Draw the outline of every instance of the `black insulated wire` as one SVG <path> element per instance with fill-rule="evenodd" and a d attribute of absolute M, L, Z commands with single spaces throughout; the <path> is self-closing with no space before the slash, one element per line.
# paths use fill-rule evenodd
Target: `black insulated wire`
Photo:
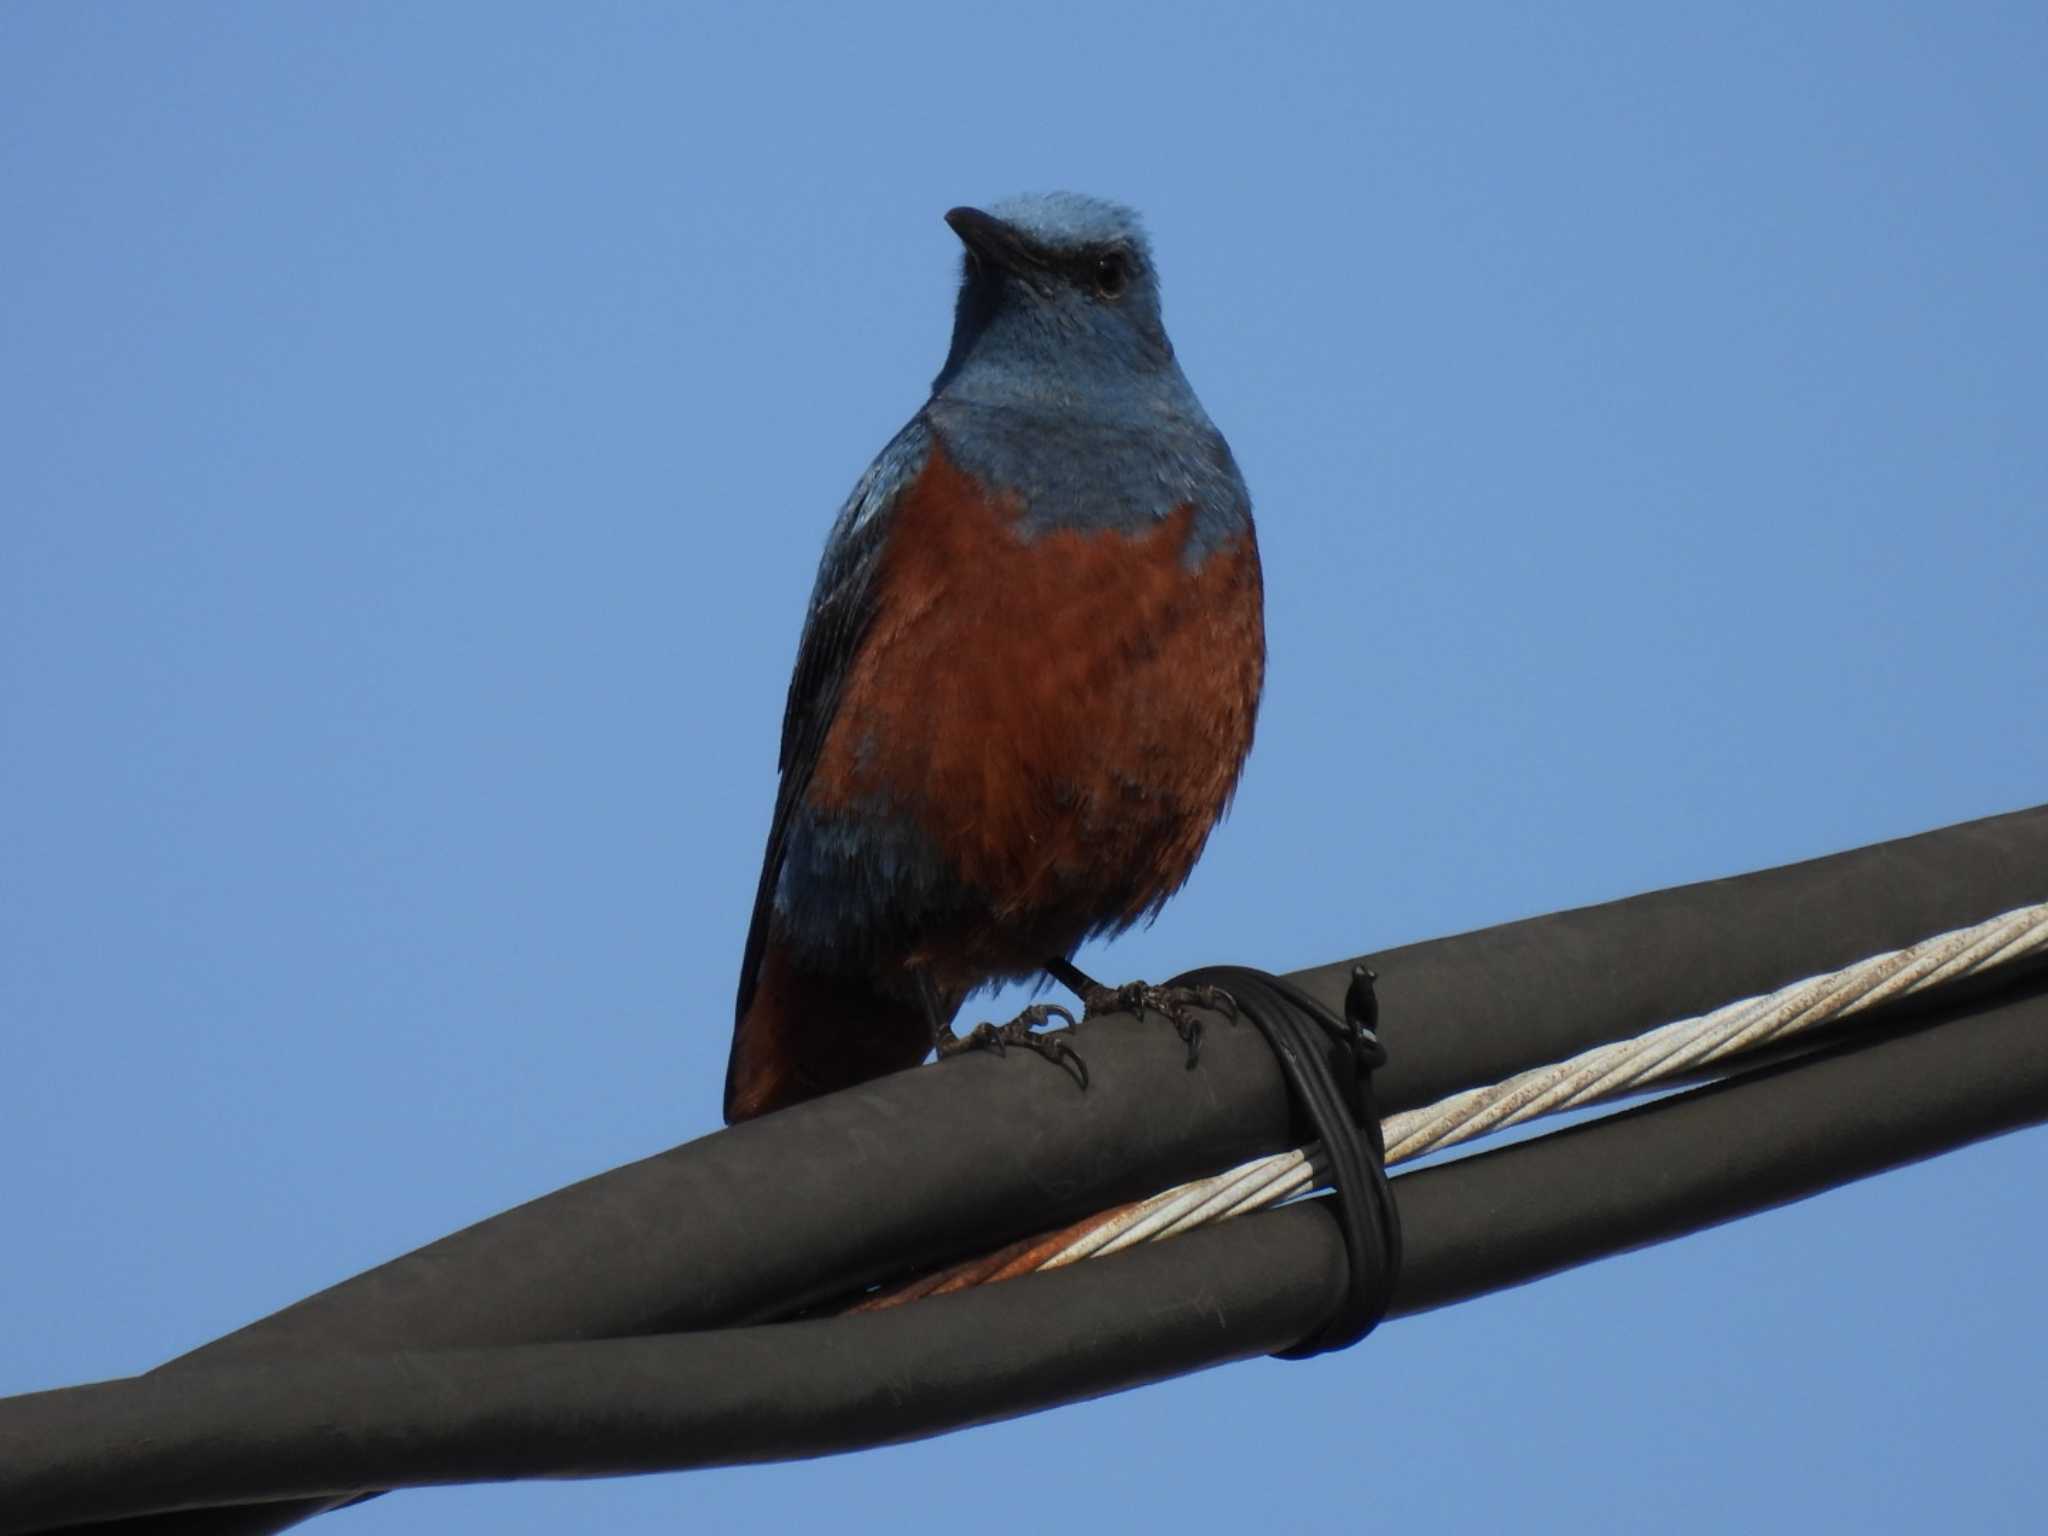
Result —
<path fill-rule="evenodd" d="M 860 1411 L 834 1429 L 822 1384 L 740 1432 L 725 1378 L 658 1375 L 699 1356 L 701 1333 L 784 1316 L 847 1289 L 915 1272 L 1293 1144 L 1289 1088 L 1264 1038 L 1249 1030 L 1211 1030 L 1197 1071 L 1184 1071 L 1181 1043 L 1154 1023 L 1106 1020 L 1089 1031 L 1093 1085 L 980 1054 L 917 1069 L 692 1142 L 532 1201 L 329 1289 L 132 1381 L 74 1390 L 125 1411 L 156 1400 L 147 1443 L 194 1448 L 154 1485 L 132 1476 L 142 1442 L 87 1413 L 56 1434 L 60 1395 L 0 1401 L 0 1530 L 38 1528 L 11 1495 L 34 1477 L 47 1525 L 114 1536 L 260 1536 L 354 1498 L 346 1489 L 455 1478 L 462 1462 L 445 1443 L 414 1439 L 338 1469 L 344 1433 L 416 1404 L 369 1397 L 263 1452 L 243 1432 L 320 1410 L 297 1371 L 321 1357 L 391 1356 L 430 1363 L 466 1351 L 488 1376 L 496 1351 L 577 1339 L 646 1344 L 653 1379 L 604 1377 L 621 1395 L 672 1383 L 676 1412 L 704 1414 L 626 1471 L 820 1453 L 935 1431 Z M 2048 985 L 2038 971 L 1930 995 L 1902 1013 L 1900 1028 L 1769 1072 L 1395 1179 L 1406 1247 L 1391 1317 L 1453 1302 L 1753 1211 L 2048 1117 Z M 1380 996 L 1402 1033 L 1374 1084 L 1383 1112 L 1397 1112 L 2048 897 L 2048 807 L 2037 807 L 1803 862 L 1376 953 Z M 1329 1319 L 1353 1272 L 1326 1201 L 1316 1199 L 1061 1272 L 905 1308 L 951 1348 L 921 1389 L 919 1425 L 980 1422 L 1303 1341 Z M 593 1464 L 566 1400 L 551 1408 L 542 1378 L 531 1380 L 528 1458 L 512 1475 L 570 1475 Z M 1213 1301 L 1213 1277 L 1182 1268 L 1228 1257 L 1247 1308 L 1183 1348 L 1161 1288 Z M 889 1332 L 819 1334 L 772 1328 L 798 1381 L 807 1380 L 798 1338 L 819 1341 L 818 1365 L 894 1371 Z M 1053 1349 L 1081 1294 L 1103 1298 L 1091 1319 L 1123 1342 L 1081 1363 L 1032 1358 L 1022 1339 Z M 1334 1011 L 1353 979 L 1348 960 L 1289 978 Z M 199 1385 L 240 1368 L 231 1422 L 204 1418 Z M 453 1433 L 492 1403 L 455 1392 L 432 1429 Z M 1118 1310 L 1125 1295 L 1162 1330 L 1148 1333 Z M 593 1422 L 608 1429 L 636 1405 L 612 1400 Z M 1125 1258 L 1152 1278 L 1127 1288 Z"/>
<path fill-rule="evenodd" d="M 1402 1248 L 1400 1220 L 1384 1166 L 1384 1143 L 1372 1087 L 1373 1072 L 1387 1064 L 1388 1054 L 1377 1032 L 1378 1007 L 1372 970 L 1360 963 L 1353 968 L 1343 1019 L 1286 979 L 1251 968 L 1227 965 L 1201 968 L 1174 978 L 1170 986 L 1218 987 L 1234 1000 L 1238 1016 L 1256 1026 L 1272 1049 L 1293 1094 L 1298 1114 L 1295 1137 L 1321 1143 L 1349 1265 L 1346 1292 L 1340 1307 L 1312 1333 L 1276 1355 L 1295 1360 L 1347 1348 L 1367 1335 L 1386 1314 L 1399 1276 Z"/>

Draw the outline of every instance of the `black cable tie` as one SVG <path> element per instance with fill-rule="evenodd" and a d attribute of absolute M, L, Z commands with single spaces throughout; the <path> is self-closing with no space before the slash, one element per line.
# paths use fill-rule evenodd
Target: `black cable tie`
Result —
<path fill-rule="evenodd" d="M 1362 964 L 1354 967 L 1341 1021 L 1319 1001 L 1283 978 L 1245 966 L 1203 967 L 1174 978 L 1170 986 L 1219 986 L 1236 1002 L 1238 1013 L 1258 1027 L 1279 1060 L 1294 1100 L 1299 1131 L 1320 1140 L 1327 1158 L 1350 1270 L 1346 1300 L 1319 1330 L 1276 1357 L 1293 1360 L 1348 1347 L 1367 1335 L 1387 1313 L 1400 1269 L 1402 1248 L 1400 1220 L 1384 1166 L 1384 1143 L 1370 1075 L 1386 1063 L 1387 1053 L 1377 1033 L 1378 1011 L 1374 972 Z"/>

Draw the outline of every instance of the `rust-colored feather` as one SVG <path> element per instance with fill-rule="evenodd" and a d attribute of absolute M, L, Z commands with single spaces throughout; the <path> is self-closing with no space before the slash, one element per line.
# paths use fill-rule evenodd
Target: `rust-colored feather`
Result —
<path fill-rule="evenodd" d="M 882 1075 L 916 1065 L 930 1050 L 930 1027 L 917 1003 L 888 998 L 860 979 L 808 975 L 790 966 L 785 948 L 771 936 L 748 1010 L 737 1024 L 728 1071 L 725 1112 L 728 1123 L 751 1118 Z"/>
<path fill-rule="evenodd" d="M 1092 931 L 1120 929 L 1154 909 L 1183 884 L 1231 794 L 1250 745 L 1265 660 L 1258 551 L 1249 532 L 1191 569 L 1183 558 L 1193 516 L 1189 508 L 1140 532 L 1060 530 L 1022 538 L 1011 507 L 989 497 L 938 452 L 904 495 L 877 576 L 877 614 L 850 672 L 810 788 L 809 803 L 825 814 L 883 801 L 905 807 L 964 883 L 986 894 L 1002 921 L 975 933 L 934 933 L 911 959 L 964 989 L 992 975 L 1030 970 Z"/>

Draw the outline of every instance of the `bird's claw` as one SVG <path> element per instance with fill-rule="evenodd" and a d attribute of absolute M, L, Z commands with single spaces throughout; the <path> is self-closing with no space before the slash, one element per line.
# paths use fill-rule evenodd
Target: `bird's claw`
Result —
<path fill-rule="evenodd" d="M 1082 990 L 1083 1021 L 1105 1013 L 1128 1012 L 1143 1020 L 1152 1010 L 1166 1016 L 1187 1048 L 1186 1066 L 1191 1069 L 1198 1063 L 1203 1024 L 1193 1009 L 1202 1008 L 1221 1013 L 1234 1025 L 1240 1012 L 1234 998 L 1224 989 L 1209 985 L 1155 985 L 1138 981 L 1115 987 L 1096 985 Z"/>
<path fill-rule="evenodd" d="M 971 1050 L 987 1050 L 1002 1058 L 1012 1046 L 1032 1052 L 1070 1072 L 1084 1091 L 1090 1085 L 1086 1065 L 1064 1037 L 1066 1031 L 1040 1033 L 1038 1027 L 1056 1018 L 1064 1020 L 1069 1031 L 1078 1023 L 1069 1010 L 1059 1004 L 1037 1003 L 1024 1008 L 1016 1017 L 1001 1026 L 983 1021 L 964 1035 L 950 1035 L 937 1043 L 936 1051 L 940 1060 Z"/>

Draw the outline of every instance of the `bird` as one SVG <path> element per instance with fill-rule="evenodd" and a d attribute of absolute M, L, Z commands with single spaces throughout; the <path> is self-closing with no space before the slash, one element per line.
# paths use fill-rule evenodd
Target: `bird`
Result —
<path fill-rule="evenodd" d="M 782 721 L 778 787 L 741 967 L 723 1109 L 732 1124 L 971 1046 L 1024 1045 L 1078 1066 L 1059 1034 L 1030 1029 L 1069 1010 L 1039 1003 L 1006 1025 L 955 1035 L 950 1023 L 968 997 L 985 986 L 1048 975 L 1077 991 L 1089 1014 L 1107 1006 L 1181 1008 L 1186 997 L 1141 983 L 1105 989 L 1071 965 L 1079 944 L 1150 919 L 1184 883 L 1233 797 L 1252 742 L 1265 671 L 1263 580 L 1249 492 L 1232 453 L 1185 377 L 1164 327 L 1153 246 L 1134 211 L 1095 196 L 1060 191 L 953 209 L 944 216 L 963 248 L 950 348 L 925 402 L 863 473 L 831 526 L 813 586 Z"/>

